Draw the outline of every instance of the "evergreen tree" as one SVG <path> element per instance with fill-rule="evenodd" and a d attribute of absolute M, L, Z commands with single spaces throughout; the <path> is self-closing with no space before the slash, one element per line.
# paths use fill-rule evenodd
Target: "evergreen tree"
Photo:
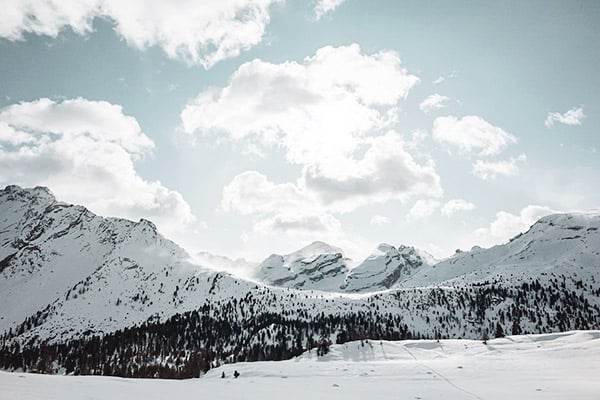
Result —
<path fill-rule="evenodd" d="M 522 332 L 520 325 L 520 320 L 519 318 L 515 318 L 513 321 L 511 332 L 512 335 L 520 335 Z"/>
<path fill-rule="evenodd" d="M 495 332 L 495 338 L 500 338 L 505 337 L 504 331 L 502 327 L 499 322 L 497 322 Z"/>

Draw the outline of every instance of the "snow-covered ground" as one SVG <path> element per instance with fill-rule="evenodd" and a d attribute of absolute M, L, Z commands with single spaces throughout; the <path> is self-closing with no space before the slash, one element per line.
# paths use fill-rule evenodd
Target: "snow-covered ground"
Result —
<path fill-rule="evenodd" d="M 200 379 L 178 381 L 170 380 L 125 379 L 108 377 L 39 375 L 18 373 L 0 373 L 0 399 L 62 399 L 162 399 L 175 397 L 179 399 L 292 399 L 445 399 L 600 399 L 600 331 L 576 331 L 556 334 L 516 336 L 490 340 L 486 346 L 481 341 L 459 340 L 384 342 L 375 341 L 350 343 L 331 346 L 330 353 L 323 357 L 317 357 L 314 351 L 288 361 L 229 364 L 211 371 Z M 233 378 L 234 369 L 241 373 L 238 379 Z M 223 371 L 227 379 L 220 379 Z"/>

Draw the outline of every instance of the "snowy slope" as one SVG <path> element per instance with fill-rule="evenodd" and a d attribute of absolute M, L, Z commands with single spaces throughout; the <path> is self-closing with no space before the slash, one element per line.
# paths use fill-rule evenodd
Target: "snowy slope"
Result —
<path fill-rule="evenodd" d="M 153 225 L 146 221 L 134 222 L 110 218 L 99 218 L 81 206 L 73 206 L 58 202 L 47 189 L 38 187 L 34 189 L 21 189 L 13 185 L 0 192 L 0 290 L 3 306 L 0 312 L 0 331 L 13 326 L 28 316 L 42 309 L 65 294 L 70 288 L 90 275 L 110 259 L 118 259 L 117 248 L 129 238 L 136 237 L 145 230 L 155 231 Z M 183 251 L 172 243 L 169 251 L 182 255 Z"/>
<path fill-rule="evenodd" d="M 129 379 L 94 376 L 55 376 L 0 372 L 0 399 L 44 400 L 93 398 L 112 399 L 164 399 L 176 395 L 178 399 L 197 399 L 200 394 L 207 393 L 214 399 L 235 399 L 258 398 L 265 400 L 278 399 L 284 394 L 287 399 L 320 398 L 334 400 L 403 398 L 408 399 L 472 399 L 501 400 L 514 398 L 541 399 L 571 399 L 588 400 L 597 399 L 600 388 L 597 372 L 600 365 L 600 331 L 579 331 L 559 334 L 516 336 L 490 340 L 486 346 L 479 341 L 461 340 L 388 342 L 384 341 L 353 342 L 332 346 L 329 353 L 323 357 L 317 357 L 314 351 L 288 361 L 241 363 L 226 365 L 210 371 L 199 379 L 176 380 Z M 242 373 L 238 379 L 233 378 L 234 369 Z"/>
<path fill-rule="evenodd" d="M 422 269 L 416 274 L 402 282 L 402 286 L 409 287 L 437 284 L 449 284 L 460 285 L 466 283 L 490 281 L 521 281 L 531 277 L 546 279 L 562 275 L 589 282 L 595 282 L 600 279 L 600 210 L 580 213 L 558 214 L 545 217 L 536 222 L 527 232 L 516 237 L 506 244 L 495 246 L 489 249 L 475 248 L 471 251 L 458 253 L 446 260 Z"/>
<path fill-rule="evenodd" d="M 35 320 L 30 325 L 43 324 L 36 333 L 42 337 L 57 338 L 87 331 L 110 331 L 144 321 L 153 316 L 169 316 L 182 311 L 197 308 L 205 302 L 216 276 L 234 282 L 229 287 L 239 285 L 238 280 L 228 275 L 219 274 L 191 262 L 186 252 L 174 243 L 161 236 L 152 223 L 146 220 L 135 222 L 122 219 L 99 217 L 82 207 L 59 203 L 46 188 L 24 189 L 12 186 L 0 192 L 0 242 L 1 246 L 0 297 L 4 305 L 0 310 L 0 332 L 8 330 L 29 317 Z M 233 296 L 229 291 L 211 294 L 216 298 Z M 248 287 L 255 285 L 245 282 Z"/>

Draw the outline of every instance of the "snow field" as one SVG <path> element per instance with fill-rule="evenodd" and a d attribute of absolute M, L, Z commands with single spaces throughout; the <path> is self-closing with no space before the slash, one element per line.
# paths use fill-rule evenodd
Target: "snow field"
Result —
<path fill-rule="evenodd" d="M 329 354 L 317 358 L 315 349 L 289 361 L 228 364 L 209 371 L 203 378 L 178 381 L 172 380 L 128 379 L 94 376 L 56 376 L 0 372 L 0 400 L 105 399 L 196 399 L 201 398 L 220 399 L 303 400 L 308 399 L 424 399 L 571 399 L 586 400 L 598 399 L 600 395 L 600 331 L 573 331 L 564 333 L 516 336 L 490 340 L 486 346 L 480 341 L 462 340 L 382 342 L 376 341 L 354 342 L 331 346 Z M 235 369 L 242 375 L 237 379 L 232 378 Z M 220 377 L 225 371 L 226 379 Z"/>

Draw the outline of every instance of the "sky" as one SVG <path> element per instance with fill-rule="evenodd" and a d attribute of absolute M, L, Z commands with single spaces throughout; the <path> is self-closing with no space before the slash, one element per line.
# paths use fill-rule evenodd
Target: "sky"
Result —
<path fill-rule="evenodd" d="M 600 95 L 600 1 L 474 1 L 246 0 L 163 1 L 150 7 L 141 0 L 9 0 L 0 10 L 0 185 L 47 186 L 62 201 L 84 205 L 99 215 L 152 220 L 163 234 L 193 253 L 202 251 L 259 261 L 274 253 L 287 254 L 317 239 L 342 248 L 348 256 L 359 262 L 380 243 L 413 245 L 441 258 L 476 245 L 486 247 L 503 243 L 547 214 L 600 208 Z"/>

